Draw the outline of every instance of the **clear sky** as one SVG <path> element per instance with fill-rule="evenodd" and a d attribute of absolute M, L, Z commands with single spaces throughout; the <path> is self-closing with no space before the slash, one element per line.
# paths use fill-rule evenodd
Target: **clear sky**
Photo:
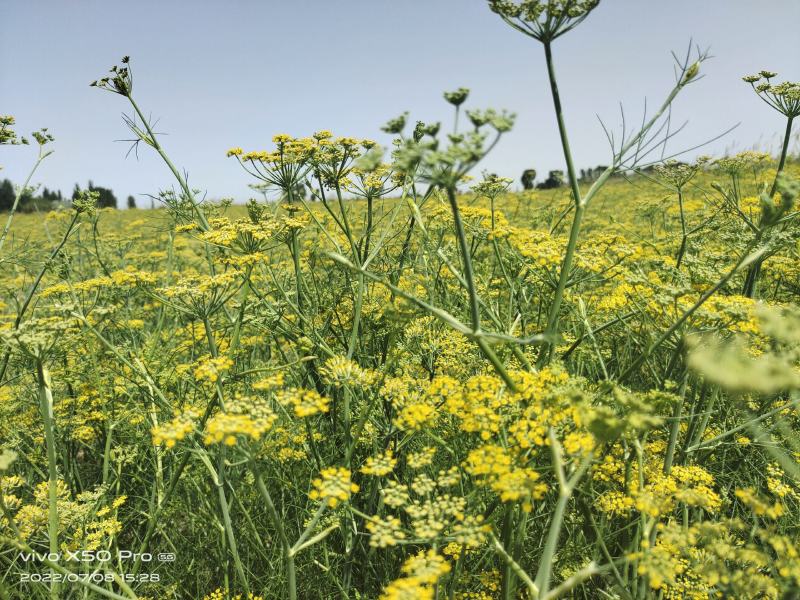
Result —
<path fill-rule="evenodd" d="M 34 181 L 69 193 L 77 181 L 112 187 L 122 204 L 129 193 L 148 206 L 144 196 L 174 184 L 164 165 L 146 147 L 126 158 L 128 144 L 114 141 L 130 137 L 120 117 L 128 108 L 123 98 L 88 87 L 124 54 L 132 57 L 135 97 L 145 112 L 158 119 L 157 130 L 169 134 L 161 140 L 178 167 L 188 171 L 192 186 L 206 190 L 210 198 L 251 196 L 249 176 L 224 154 L 228 148 L 267 149 L 274 133 L 304 135 L 330 128 L 335 134 L 374 138 L 386 146 L 389 140 L 378 128 L 388 119 L 408 109 L 411 120 L 450 122 L 451 114 L 441 92 L 464 85 L 473 91 L 466 106 L 505 108 L 518 113 L 517 124 L 482 166 L 516 180 L 523 169 L 532 165 L 541 173 L 563 166 L 540 44 L 510 29 L 479 0 L 284 0 L 238 1 L 0 0 L 0 113 L 16 116 L 19 134 L 47 125 L 56 138 L 54 155 L 45 162 Z M 704 65 L 705 79 L 689 87 L 675 104 L 674 118 L 691 122 L 673 148 L 694 145 L 741 121 L 739 128 L 704 151 L 718 153 L 757 146 L 774 149 L 784 126 L 781 116 L 759 101 L 740 76 L 763 69 L 778 71 L 779 79 L 800 80 L 800 0 L 605 0 L 579 28 L 554 43 L 554 54 L 577 167 L 608 163 L 609 150 L 595 114 L 618 126 L 620 100 L 633 120 L 639 115 L 645 97 L 652 107 L 667 92 L 673 80 L 671 50 L 684 51 L 690 38 L 711 49 L 715 58 Z M 35 158 L 34 147 L 0 147 L 1 175 L 20 183 Z"/>

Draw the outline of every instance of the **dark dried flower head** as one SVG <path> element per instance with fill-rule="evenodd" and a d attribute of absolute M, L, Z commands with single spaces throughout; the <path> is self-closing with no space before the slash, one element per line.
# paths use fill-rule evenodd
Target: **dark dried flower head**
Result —
<path fill-rule="evenodd" d="M 42 128 L 41 130 L 33 132 L 32 136 L 41 147 L 48 143 L 54 141 L 54 137 L 49 133 L 47 128 Z"/>
<path fill-rule="evenodd" d="M 129 67 L 120 67 L 115 65 L 110 70 L 111 76 L 102 78 L 95 81 L 90 84 L 91 87 L 96 87 L 125 96 L 129 96 L 132 92 L 132 75 Z M 130 62 L 130 56 L 124 56 L 121 62 L 126 65 Z"/>

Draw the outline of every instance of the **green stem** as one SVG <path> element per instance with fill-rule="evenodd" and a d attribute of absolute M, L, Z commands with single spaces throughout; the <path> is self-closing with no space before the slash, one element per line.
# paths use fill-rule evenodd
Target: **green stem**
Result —
<path fill-rule="evenodd" d="M 517 594 L 515 592 L 516 588 L 514 574 L 511 564 L 508 561 L 502 575 L 501 588 L 501 598 L 504 600 L 513 600 Z M 502 531 L 502 543 L 504 548 L 511 548 L 513 545 L 513 504 L 506 507 Z M 512 551 L 512 558 L 515 558 Z"/>
<path fill-rule="evenodd" d="M 25 190 L 28 186 L 35 172 L 43 160 L 53 152 L 49 151 L 43 154 L 43 146 L 40 144 L 37 160 L 28 175 L 24 183 L 17 193 L 13 204 L 11 208 L 5 225 L 2 233 L 0 236 L 0 250 L 2 250 L 5 240 L 9 232 L 12 222 L 20 201 Z"/>
<path fill-rule="evenodd" d="M 149 137 L 148 144 L 154 148 L 171 171 L 178 182 L 186 198 L 192 202 L 192 205 L 205 231 L 210 229 L 208 221 L 196 202 L 187 182 L 174 165 L 158 141 L 156 134 L 152 130 L 149 123 L 134 100 L 132 96 L 127 95 L 128 100 L 143 123 Z"/>
<path fill-rule="evenodd" d="M 569 277 L 585 209 L 583 205 L 576 206 L 566 251 L 563 260 L 557 285 L 549 311 L 545 335 L 554 338 L 558 335 L 559 316 L 566 286 Z M 547 340 L 543 345 L 541 353 L 537 362 L 539 367 L 545 366 L 552 360 L 555 344 Z"/>
<path fill-rule="evenodd" d="M 347 358 L 351 359 L 358 344 L 358 335 L 363 303 L 363 298 L 365 287 L 365 281 L 363 273 L 359 272 L 358 277 L 358 287 L 354 306 L 353 321 L 347 352 Z"/>
<path fill-rule="evenodd" d="M 465 281 L 466 281 L 469 295 L 470 309 L 473 333 L 480 333 L 480 311 L 477 291 L 474 280 L 474 275 L 471 257 L 462 220 L 455 193 L 455 189 L 449 185 L 446 190 L 453 216 L 456 235 L 462 257 Z"/>
<path fill-rule="evenodd" d="M 566 285 L 568 280 L 581 227 L 585 205 L 581 197 L 578 180 L 575 170 L 563 113 L 556 77 L 550 41 L 545 41 L 544 48 L 550 87 L 554 105 L 562 148 L 567 167 L 567 172 L 575 206 L 575 211 L 570 231 L 567 249 L 562 263 L 557 287 L 549 310 L 546 333 L 553 336 L 558 335 L 558 327 L 559 315 Z M 546 341 L 537 362 L 540 367 L 545 365 L 552 360 L 555 343 Z"/>
<path fill-rule="evenodd" d="M 102 480 L 103 484 L 108 483 L 109 472 L 111 461 L 111 456 L 110 456 L 112 441 L 112 437 L 114 426 L 112 422 L 108 421 L 106 427 L 106 437 L 104 447 L 104 454 L 102 472 Z"/>
<path fill-rule="evenodd" d="M 522 568 L 507 552 L 500 541 L 492 534 L 491 538 L 493 542 L 495 549 L 511 568 L 514 572 L 526 586 L 531 599 L 535 600 L 539 598 L 539 590 L 537 586 L 527 573 Z"/>
<path fill-rule="evenodd" d="M 478 346 L 497 372 L 502 378 L 511 391 L 516 391 L 516 385 L 506 371 L 502 363 L 486 341 L 481 336 L 480 309 L 480 301 L 478 297 L 470 251 L 454 188 L 449 185 L 446 190 L 454 220 L 455 231 L 462 259 L 464 276 L 469 298 L 472 334 Z"/>
<path fill-rule="evenodd" d="M 786 159 L 788 152 L 788 148 L 790 140 L 792 126 L 794 118 L 794 115 L 790 115 L 788 118 L 784 137 L 780 159 L 775 178 L 772 185 L 770 193 L 770 198 L 774 197 L 777 191 L 777 187 L 779 178 L 784 169 Z"/>
<path fill-rule="evenodd" d="M 681 264 L 688 245 L 688 237 L 687 233 L 684 209 L 682 189 L 678 187 L 678 197 L 680 216 L 682 239 L 680 247 L 676 257 L 676 269 L 680 269 Z"/>
<path fill-rule="evenodd" d="M 563 115 L 563 111 L 559 94 L 554 66 L 550 41 L 543 42 L 544 48 L 550 87 L 557 119 L 562 148 L 566 162 L 569 181 L 575 204 L 577 205 L 581 204 L 581 196 L 577 177 L 574 166 L 568 137 Z"/>
<path fill-rule="evenodd" d="M 230 549 L 238 576 L 246 593 L 250 592 L 248 583 L 240 557 L 230 515 L 230 510 L 225 491 L 226 470 L 225 457 L 225 447 L 221 446 L 219 451 L 216 483 L 221 511 Z M 204 315 L 203 321 L 210 353 L 215 359 L 219 355 L 212 328 L 208 316 Z M 216 392 L 220 409 L 224 411 L 224 398 L 220 381 L 216 381 Z"/>
<path fill-rule="evenodd" d="M 561 445 L 551 427 L 548 434 L 551 450 L 553 465 L 559 485 L 559 496 L 552 517 L 535 582 L 537 588 L 542 597 L 547 596 L 550 584 L 553 563 L 556 552 L 567 505 L 577 484 L 588 469 L 591 463 L 593 455 L 591 453 L 586 456 L 568 481 L 564 471 L 564 463 Z"/>
<path fill-rule="evenodd" d="M 783 404 L 759 416 L 709 439 L 704 441 L 699 441 L 686 449 L 685 454 L 691 453 L 703 448 L 711 446 L 724 439 L 740 431 L 766 420 L 772 416 L 793 407 L 797 409 L 799 400 L 795 399 Z M 697 438 L 702 437 L 702 432 Z"/>
<path fill-rule="evenodd" d="M 770 198 L 773 198 L 777 192 L 777 188 L 780 176 L 783 172 L 787 155 L 791 132 L 794 116 L 790 115 L 788 118 L 779 163 L 773 183 L 770 190 Z M 742 292 L 745 297 L 752 298 L 756 297 L 758 283 L 764 259 L 758 259 L 748 270 Z"/>
<path fill-rule="evenodd" d="M 57 502 L 58 496 L 58 478 L 54 428 L 53 400 L 49 373 L 40 359 L 37 363 L 37 375 L 39 390 L 40 411 L 44 426 L 46 449 L 48 464 L 48 527 L 49 549 L 51 553 L 57 554 L 59 550 L 58 536 L 59 522 Z M 54 581 L 50 589 L 50 595 L 53 600 L 59 600 L 59 584 Z"/>
<path fill-rule="evenodd" d="M 298 313 L 300 313 L 301 319 L 300 324 L 302 332 L 303 329 L 302 312 L 304 308 L 303 294 L 302 289 L 302 274 L 300 262 L 300 251 L 299 240 L 296 229 L 292 229 L 291 246 L 291 251 L 295 275 L 296 297 L 296 302 Z"/>
<path fill-rule="evenodd" d="M 670 474 L 673 463 L 678 435 L 680 430 L 681 416 L 686 393 L 686 389 L 688 380 L 688 371 L 685 371 L 680 387 L 679 400 L 676 404 L 673 413 L 673 420 L 671 426 L 669 440 L 664 462 L 663 471 L 666 476 Z"/>
<path fill-rule="evenodd" d="M 237 573 L 246 594 L 250 593 L 249 586 L 239 554 L 230 515 L 229 506 L 224 489 L 225 483 L 225 448 L 222 446 L 218 460 L 218 475 L 216 483 L 220 505 L 231 553 Z"/>
<path fill-rule="evenodd" d="M 639 354 L 638 358 L 618 377 L 618 381 L 623 381 L 626 377 L 632 373 L 659 347 L 668 339 L 713 295 L 728 282 L 739 269 L 747 263 L 756 260 L 764 254 L 763 250 L 750 254 L 755 244 L 751 243 L 747 250 L 728 273 L 712 287 L 701 295 L 694 305 L 684 312 L 680 318 L 652 344 L 643 352 Z"/>
<path fill-rule="evenodd" d="M 27 294 L 19 311 L 12 328 L 14 330 L 18 329 L 26 312 L 41 281 L 45 274 L 52 264 L 54 260 L 58 255 L 70 236 L 79 217 L 79 213 L 75 212 L 71 221 L 59 245 L 53 250 L 48 258 L 43 265 Z M 3 379 L 6 372 L 10 356 L 10 352 L 6 351 L 0 371 L 0 383 Z"/>
<path fill-rule="evenodd" d="M 263 498 L 278 534 L 280 542 L 283 548 L 287 581 L 287 596 L 288 600 L 297 600 L 296 572 L 294 558 L 286 532 L 283 526 L 283 521 L 277 511 L 271 496 L 253 459 L 251 459 L 250 466 L 255 478 L 256 486 Z"/>

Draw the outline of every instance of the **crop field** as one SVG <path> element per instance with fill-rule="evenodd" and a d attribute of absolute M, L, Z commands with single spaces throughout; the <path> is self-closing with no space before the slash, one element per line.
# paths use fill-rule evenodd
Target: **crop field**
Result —
<path fill-rule="evenodd" d="M 665 154 L 671 102 L 702 76 L 706 54 L 692 49 L 678 61 L 673 87 L 649 117 L 613 138 L 610 165 L 579 176 L 573 166 L 553 69 L 548 73 L 567 174 L 559 185 L 512 192 L 512 180 L 481 170 L 481 162 L 515 122 L 511 113 L 469 108 L 466 88 L 443 94 L 455 114 L 455 127 L 397 117 L 382 128 L 396 138 L 392 148 L 322 130 L 302 137 L 279 133 L 263 148 L 220 150 L 263 195 L 245 204 L 207 200 L 194 190 L 135 96 L 134 59 L 125 58 L 93 86 L 106 93 L 110 111 L 123 103 L 138 150 L 158 157 L 175 186 L 159 194 L 155 210 L 99 208 L 97 191 L 81 190 L 59 209 L 23 214 L 17 210 L 26 188 L 20 185 L 0 237 L 0 599 L 356 600 L 787 599 L 800 598 L 800 265 L 800 162 L 790 151 L 793 120 L 800 112 L 800 86 L 768 72 L 744 77 L 743 93 L 758 95 L 785 117 L 786 138 L 779 156 L 753 151 L 683 160 Z M 492 2 L 485 17 L 500 18 L 544 48 L 551 68 L 553 39 L 576 34 L 598 1 Z M 13 117 L 0 117 L 2 150 L 22 141 Z M 29 141 L 47 161 L 54 140 L 43 130 Z"/>

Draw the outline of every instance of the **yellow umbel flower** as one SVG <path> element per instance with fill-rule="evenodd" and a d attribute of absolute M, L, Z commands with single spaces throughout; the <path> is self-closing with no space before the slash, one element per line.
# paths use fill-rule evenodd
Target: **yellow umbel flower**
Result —
<path fill-rule="evenodd" d="M 309 497 L 313 500 L 319 500 L 326 503 L 330 508 L 334 508 L 342 502 L 347 501 L 352 493 L 358 492 L 359 486 L 351 481 L 351 471 L 342 467 L 329 467 L 321 471 L 320 476 L 312 482 L 314 489 L 309 493 Z"/>
<path fill-rule="evenodd" d="M 279 394 L 278 401 L 285 406 L 292 407 L 296 416 L 302 418 L 329 411 L 329 399 L 322 396 L 314 390 L 298 388 L 286 390 Z"/>
<path fill-rule="evenodd" d="M 364 465 L 360 470 L 363 474 L 378 476 L 382 476 L 386 475 L 392 471 L 397 463 L 397 459 L 393 455 L 393 451 L 390 449 L 383 454 L 373 457 L 369 457 Z"/>

